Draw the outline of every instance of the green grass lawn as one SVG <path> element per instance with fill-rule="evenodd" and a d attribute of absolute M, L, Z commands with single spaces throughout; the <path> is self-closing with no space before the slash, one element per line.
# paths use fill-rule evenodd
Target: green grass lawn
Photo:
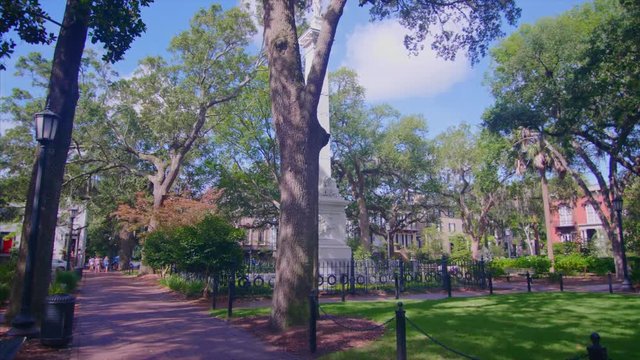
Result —
<path fill-rule="evenodd" d="M 404 301 L 407 317 L 423 330 L 450 347 L 483 360 L 518 359 L 566 359 L 585 353 L 590 334 L 595 331 L 600 334 L 603 345 L 607 347 L 610 358 L 617 360 L 640 359 L 640 297 L 634 296 L 565 292 L 504 295 L 470 298 L 457 298 L 434 301 Z M 349 302 L 320 305 L 329 314 L 359 316 L 382 323 L 394 316 L 395 301 L 379 302 Z M 328 355 L 323 359 L 395 359 L 395 320 L 388 328 L 383 337 L 368 347 Z M 460 356 L 445 351 L 407 324 L 407 351 L 409 359 L 461 359 Z M 267 315 L 268 309 L 236 309 L 233 316 Z M 214 315 L 225 315 L 225 310 L 214 311 Z"/>

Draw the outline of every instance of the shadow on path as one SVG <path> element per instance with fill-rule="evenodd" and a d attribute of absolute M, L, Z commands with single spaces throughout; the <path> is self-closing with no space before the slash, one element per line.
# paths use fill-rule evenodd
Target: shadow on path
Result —
<path fill-rule="evenodd" d="M 245 331 L 232 327 L 222 320 L 210 317 L 206 308 L 199 303 L 180 300 L 173 294 L 148 280 L 126 277 L 118 273 L 89 273 L 84 276 L 76 304 L 76 318 L 73 344 L 74 348 L 72 358 L 81 360 L 98 359 L 292 359 L 291 356 L 265 344 Z"/>

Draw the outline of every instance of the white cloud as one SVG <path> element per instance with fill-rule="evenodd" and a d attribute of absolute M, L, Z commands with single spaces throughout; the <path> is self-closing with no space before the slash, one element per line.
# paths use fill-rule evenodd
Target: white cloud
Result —
<path fill-rule="evenodd" d="M 342 65 L 353 69 L 358 73 L 360 82 L 367 90 L 367 100 L 376 101 L 416 97 L 429 97 L 446 91 L 455 84 L 464 80 L 470 73 L 470 67 L 464 56 L 460 56 L 456 61 L 446 61 L 436 56 L 435 52 L 426 45 L 424 50 L 416 56 L 410 55 L 404 46 L 403 40 L 407 30 L 395 21 L 387 21 L 370 23 L 356 28 L 353 33 L 348 36 L 346 55 Z"/>

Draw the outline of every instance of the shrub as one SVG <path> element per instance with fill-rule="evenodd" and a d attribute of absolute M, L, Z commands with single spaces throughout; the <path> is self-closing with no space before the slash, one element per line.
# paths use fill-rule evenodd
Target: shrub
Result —
<path fill-rule="evenodd" d="M 8 285 L 12 283 L 15 272 L 17 266 L 17 262 L 14 258 L 6 262 L 0 263 L 0 284 L 6 284 Z"/>
<path fill-rule="evenodd" d="M 553 250 L 555 255 L 565 255 L 580 254 L 580 246 L 577 242 L 567 241 L 568 242 L 554 243 L 553 246 Z"/>
<path fill-rule="evenodd" d="M 515 259 L 507 258 L 496 258 L 487 264 L 489 270 L 492 274 L 492 276 L 503 276 L 506 274 L 505 269 L 507 268 L 511 268 L 515 267 Z"/>
<path fill-rule="evenodd" d="M 515 264 L 513 265 L 517 268 L 533 268 L 536 274 L 543 274 L 548 273 L 551 265 L 549 259 L 545 256 L 526 256 L 520 257 L 515 259 Z"/>
<path fill-rule="evenodd" d="M 65 286 L 60 283 L 57 283 L 55 282 L 51 284 L 49 288 L 49 295 L 53 295 L 66 294 L 67 292 L 65 288 Z"/>
<path fill-rule="evenodd" d="M 640 268 L 633 268 L 631 271 L 630 275 L 629 275 L 631 280 L 633 283 L 637 283 L 640 282 Z"/>
<path fill-rule="evenodd" d="M 613 258 L 606 258 L 588 257 L 587 260 L 588 264 L 587 265 L 587 271 L 590 272 L 595 273 L 599 275 L 604 275 L 610 272 L 612 273 L 615 272 L 615 266 Z"/>
<path fill-rule="evenodd" d="M 0 303 L 3 303 L 9 299 L 10 292 L 10 288 L 8 284 L 2 283 L 0 283 Z"/>
<path fill-rule="evenodd" d="M 566 275 L 570 275 L 582 272 L 586 272 L 588 267 L 588 258 L 584 256 L 577 254 L 573 254 L 569 255 L 558 255 L 555 259 L 555 267 L 556 271 L 561 272 Z"/>
<path fill-rule="evenodd" d="M 200 280 L 189 280 L 185 279 L 178 275 L 170 275 L 160 280 L 160 283 L 165 286 L 174 291 L 179 292 L 183 294 L 188 297 L 199 297 L 202 295 L 205 285 L 204 281 Z"/>
<path fill-rule="evenodd" d="M 196 297 L 200 297 L 203 293 L 204 288 L 205 286 L 204 281 L 200 280 L 191 280 L 189 281 L 185 281 L 184 285 L 182 289 L 182 293 L 191 298 Z"/>
<path fill-rule="evenodd" d="M 64 288 L 64 293 L 70 293 L 74 292 L 77 287 L 77 282 L 78 284 L 79 279 L 78 275 L 73 271 L 60 271 L 55 274 L 54 286 L 60 286 Z"/>

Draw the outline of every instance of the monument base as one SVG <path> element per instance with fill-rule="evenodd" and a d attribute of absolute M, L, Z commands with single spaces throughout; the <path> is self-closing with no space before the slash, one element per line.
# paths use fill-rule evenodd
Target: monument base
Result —
<path fill-rule="evenodd" d="M 346 225 L 347 221 L 346 217 L 345 208 L 349 202 L 340 197 L 337 193 L 337 188 L 333 188 L 336 183 L 331 183 L 334 179 L 330 179 L 331 182 L 324 188 L 319 199 L 319 261 L 344 260 L 350 259 L 351 255 L 351 249 L 346 243 Z"/>

